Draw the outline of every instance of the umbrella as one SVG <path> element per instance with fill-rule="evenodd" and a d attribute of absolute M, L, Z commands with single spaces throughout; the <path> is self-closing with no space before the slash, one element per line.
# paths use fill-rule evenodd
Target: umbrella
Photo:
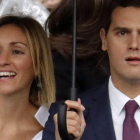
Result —
<path fill-rule="evenodd" d="M 76 13 L 77 9 L 76 11 L 77 0 L 73 0 L 73 51 L 72 55 L 73 53 L 72 58 L 72 86 L 70 94 L 70 100 L 77 101 L 77 95 L 75 85 L 75 76 L 76 72 L 75 68 L 76 64 Z M 62 140 L 74 140 L 74 136 L 73 135 L 69 135 L 67 130 L 66 119 L 67 106 L 64 102 L 63 104 L 60 104 L 58 108 L 58 128 L 60 136 Z M 77 110 L 71 109 L 71 111 L 75 111 Z"/>

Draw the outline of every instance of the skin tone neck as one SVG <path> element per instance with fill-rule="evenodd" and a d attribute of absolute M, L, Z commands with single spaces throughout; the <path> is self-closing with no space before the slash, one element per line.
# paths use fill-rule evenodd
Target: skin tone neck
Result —
<path fill-rule="evenodd" d="M 112 81 L 115 87 L 121 91 L 123 93 L 130 98 L 133 99 L 139 95 L 140 95 L 140 81 L 136 81 L 130 80 L 128 82 L 128 79 L 122 79 L 124 78 L 119 79 L 118 76 L 111 74 Z"/>
<path fill-rule="evenodd" d="M 30 140 L 40 131 L 43 129 L 42 127 L 37 121 L 34 117 L 35 114 L 37 110 L 37 108 L 35 107 L 27 100 L 28 92 L 22 94 L 8 95 L 1 95 L 0 98 L 0 107 L 1 105 L 0 112 L 0 131 L 1 131 L 0 135 L 0 139 L 7 139 L 15 140 L 22 136 L 24 138 L 22 139 Z M 10 134 L 8 135 L 5 134 Z"/>
<path fill-rule="evenodd" d="M 25 92 L 26 93 L 22 92 L 10 95 L 0 95 L 0 106 L 2 106 L 2 108 L 0 108 L 0 120 L 2 119 L 3 121 L 2 122 L 12 121 L 16 120 L 21 119 L 22 115 L 23 117 L 24 112 L 28 112 L 29 109 L 30 111 L 30 107 L 31 109 L 33 105 L 31 105 L 31 103 L 27 100 L 28 98 L 28 93 L 29 91 Z M 10 117 L 9 120 L 8 117 L 9 117 Z M 11 121 L 10 118 L 11 118 L 12 118 Z M 36 108 L 35 110 L 37 110 Z"/>

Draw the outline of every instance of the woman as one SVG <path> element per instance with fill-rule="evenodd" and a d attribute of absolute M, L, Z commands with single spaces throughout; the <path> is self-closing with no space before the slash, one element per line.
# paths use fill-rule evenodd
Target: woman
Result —
<path fill-rule="evenodd" d="M 4 139 L 17 140 L 21 139 L 26 140 L 42 140 L 42 131 L 45 123 L 47 119 L 48 111 L 47 109 L 50 105 L 55 99 L 55 85 L 54 78 L 52 61 L 51 52 L 46 35 L 46 34 L 40 24 L 36 21 L 29 17 L 6 16 L 1 18 L 0 19 L 0 107 L 1 105 L 0 114 L 0 139 Z"/>

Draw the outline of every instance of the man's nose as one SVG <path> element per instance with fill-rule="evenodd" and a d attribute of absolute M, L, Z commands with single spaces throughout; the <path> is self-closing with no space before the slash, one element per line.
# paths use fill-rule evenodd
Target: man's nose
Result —
<path fill-rule="evenodd" d="M 129 51 L 139 51 L 140 47 L 139 49 L 140 45 L 139 47 L 140 43 L 140 36 L 136 35 L 135 35 L 131 37 L 129 47 Z"/>
<path fill-rule="evenodd" d="M 0 52 L 0 66 L 3 66 L 11 64 L 10 63 L 10 57 L 8 52 Z"/>

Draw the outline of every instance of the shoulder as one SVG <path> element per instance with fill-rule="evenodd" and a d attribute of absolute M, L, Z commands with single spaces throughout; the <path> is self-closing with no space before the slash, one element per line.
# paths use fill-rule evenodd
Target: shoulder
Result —
<path fill-rule="evenodd" d="M 57 112 L 59 104 L 63 103 L 64 102 L 59 102 L 61 101 L 53 103 L 52 104 L 49 110 L 50 115 L 47 122 L 46 121 L 45 127 L 43 131 L 43 135 L 42 140 L 47 140 L 45 139 L 51 140 L 55 140 L 55 126 L 54 122 L 53 117 Z"/>
<path fill-rule="evenodd" d="M 83 99 L 87 99 L 92 97 L 96 97 L 97 94 L 102 93 L 102 91 L 109 89 L 108 88 L 108 81 L 103 84 L 90 89 L 80 94 L 78 97 L 82 99 L 83 97 Z"/>
<path fill-rule="evenodd" d="M 104 95 L 105 97 L 105 93 L 108 93 L 108 80 L 107 82 L 99 86 L 97 86 L 86 91 L 80 94 L 78 98 L 80 98 L 83 105 L 86 107 L 88 106 L 95 101 L 103 97 Z"/>
<path fill-rule="evenodd" d="M 45 124 L 48 119 L 49 113 L 47 108 L 47 104 L 44 104 L 40 106 L 38 110 L 34 116 L 38 122 L 42 127 L 41 128 L 45 126 Z M 32 139 L 33 140 L 41 140 L 42 138 L 42 134 L 43 130 L 40 130 L 42 131 L 38 131 L 40 132 L 36 134 Z"/>
<path fill-rule="evenodd" d="M 42 104 L 36 113 L 34 117 L 35 117 L 37 121 L 41 124 L 42 127 L 44 127 L 47 120 L 48 120 L 49 112 L 47 106 L 47 104 L 43 104 L 43 106 Z M 45 116 L 45 117 L 44 118 L 44 116 Z"/>

